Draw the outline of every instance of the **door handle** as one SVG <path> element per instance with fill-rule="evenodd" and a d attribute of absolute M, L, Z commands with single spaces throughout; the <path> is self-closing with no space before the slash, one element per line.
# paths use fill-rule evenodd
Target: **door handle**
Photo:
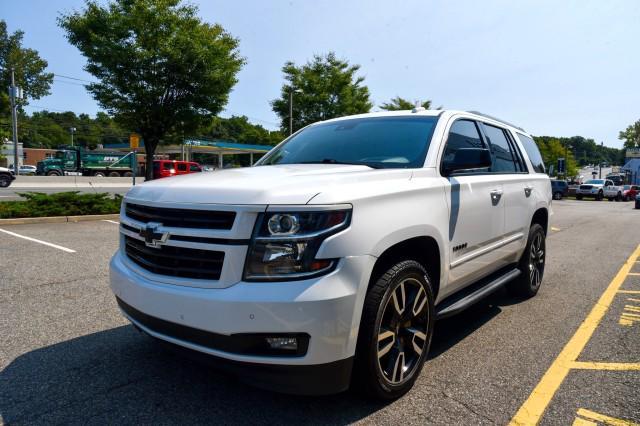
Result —
<path fill-rule="evenodd" d="M 528 197 L 530 196 L 533 188 L 533 187 L 528 185 L 524 187 L 525 196 Z"/>
<path fill-rule="evenodd" d="M 503 193 L 503 191 L 498 189 L 495 189 L 490 192 L 492 204 L 494 206 L 496 206 L 499 202 Z"/>

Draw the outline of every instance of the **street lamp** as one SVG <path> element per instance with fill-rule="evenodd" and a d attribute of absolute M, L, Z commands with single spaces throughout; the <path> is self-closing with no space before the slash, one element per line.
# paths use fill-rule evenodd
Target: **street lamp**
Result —
<path fill-rule="evenodd" d="M 70 127 L 69 130 L 70 130 L 71 138 L 71 146 L 74 146 L 74 133 L 76 130 L 76 128 L 74 127 Z"/>
<path fill-rule="evenodd" d="M 302 93 L 304 92 L 300 89 L 293 89 L 293 87 L 291 87 L 289 93 L 289 134 L 291 135 L 293 132 L 293 93 Z"/>
<path fill-rule="evenodd" d="M 565 143 L 565 180 L 567 180 L 568 176 L 568 149 L 570 149 L 574 148 L 567 143 Z"/>

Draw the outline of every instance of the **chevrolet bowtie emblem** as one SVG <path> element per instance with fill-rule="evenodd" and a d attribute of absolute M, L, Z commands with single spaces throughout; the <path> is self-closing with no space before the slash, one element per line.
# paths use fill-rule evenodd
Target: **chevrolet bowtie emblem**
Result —
<path fill-rule="evenodd" d="M 159 232 L 158 228 L 163 225 L 159 223 L 149 222 L 146 226 L 139 231 L 139 235 L 144 238 L 146 246 L 155 248 L 159 248 L 159 246 L 165 244 L 169 236 L 169 232 Z"/>

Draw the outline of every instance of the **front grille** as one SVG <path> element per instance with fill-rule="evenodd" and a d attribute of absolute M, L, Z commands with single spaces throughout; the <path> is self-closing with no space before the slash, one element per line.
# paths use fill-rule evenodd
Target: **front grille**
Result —
<path fill-rule="evenodd" d="M 592 185 L 582 185 L 581 184 L 580 189 L 591 189 L 592 187 Z"/>
<path fill-rule="evenodd" d="M 141 267 L 153 273 L 175 277 L 218 280 L 220 277 L 224 259 L 224 252 L 188 248 L 165 245 L 161 245 L 157 248 L 147 247 L 144 242 L 128 236 L 124 236 L 125 242 L 125 251 L 129 259 Z"/>
<path fill-rule="evenodd" d="M 156 222 L 168 227 L 175 227 L 205 229 L 228 230 L 232 228 L 236 214 L 236 212 L 182 209 L 153 207 L 129 203 L 125 204 L 125 213 L 127 217 L 143 223 Z"/>

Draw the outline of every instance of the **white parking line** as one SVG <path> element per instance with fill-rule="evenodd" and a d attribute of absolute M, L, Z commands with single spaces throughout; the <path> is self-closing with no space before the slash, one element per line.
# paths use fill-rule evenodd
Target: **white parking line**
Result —
<path fill-rule="evenodd" d="M 106 220 L 102 220 L 102 221 L 111 223 L 116 224 L 120 225 L 119 224 L 119 222 L 118 221 L 108 220 L 104 219 Z"/>
<path fill-rule="evenodd" d="M 2 229 L 0 229 L 0 233 L 1 232 L 20 238 L 38 243 L 54 248 L 70 253 L 75 253 L 75 250 L 70 249 L 65 247 L 50 243 L 33 238 L 22 235 Z"/>

